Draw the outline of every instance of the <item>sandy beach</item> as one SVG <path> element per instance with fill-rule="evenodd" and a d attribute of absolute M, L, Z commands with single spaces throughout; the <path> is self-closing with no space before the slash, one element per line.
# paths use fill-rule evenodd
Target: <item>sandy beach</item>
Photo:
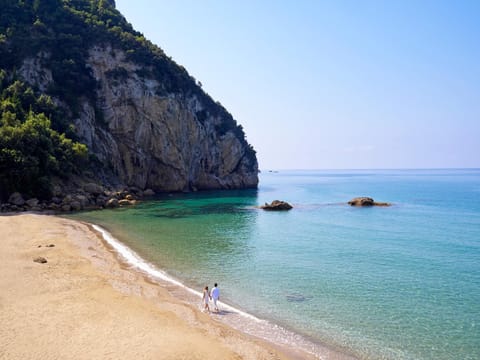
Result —
<path fill-rule="evenodd" d="M 0 273 L 0 359 L 275 359 L 308 358 L 305 354 L 293 354 L 243 334 L 215 321 L 208 315 L 170 295 L 167 289 L 150 281 L 140 273 L 127 268 L 94 230 L 86 224 L 53 216 L 30 214 L 0 216 L 1 256 Z M 33 261 L 38 257 L 43 257 L 48 261 L 42 264 Z"/>

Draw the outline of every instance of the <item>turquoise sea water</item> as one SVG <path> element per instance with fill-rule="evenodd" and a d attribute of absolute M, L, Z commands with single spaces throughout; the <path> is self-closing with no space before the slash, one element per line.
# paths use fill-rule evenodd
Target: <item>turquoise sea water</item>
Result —
<path fill-rule="evenodd" d="M 218 281 L 224 302 L 292 331 L 313 343 L 325 344 L 361 359 L 480 359 L 480 170 L 366 170 L 362 171 L 289 171 L 260 174 L 259 190 L 166 194 L 132 208 L 87 212 L 73 216 L 102 226 L 148 261 L 190 287 L 199 290 Z M 370 196 L 376 200 L 394 203 L 392 207 L 352 208 L 344 203 L 356 196 Z M 265 212 L 254 207 L 276 199 L 286 200 L 295 206 L 290 212 Z"/>

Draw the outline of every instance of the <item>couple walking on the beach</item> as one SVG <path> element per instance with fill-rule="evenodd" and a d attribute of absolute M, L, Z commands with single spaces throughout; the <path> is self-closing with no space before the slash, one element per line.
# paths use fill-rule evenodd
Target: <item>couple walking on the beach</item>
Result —
<path fill-rule="evenodd" d="M 208 287 L 209 286 L 205 286 L 202 299 L 203 300 L 204 308 L 203 310 L 206 311 L 210 312 L 209 301 L 210 300 L 212 300 L 214 305 L 214 309 L 217 313 L 219 310 L 217 304 L 218 299 L 219 301 L 219 291 L 217 283 L 215 283 L 213 288 L 210 293 Z"/>

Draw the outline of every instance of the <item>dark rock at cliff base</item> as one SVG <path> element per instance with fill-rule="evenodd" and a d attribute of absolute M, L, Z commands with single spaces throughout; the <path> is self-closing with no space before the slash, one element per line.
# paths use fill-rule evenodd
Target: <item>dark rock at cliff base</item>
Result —
<path fill-rule="evenodd" d="M 93 183 L 88 183 L 83 187 L 86 192 L 94 195 L 98 195 L 102 194 L 104 190 L 103 187 L 97 184 Z"/>
<path fill-rule="evenodd" d="M 80 202 L 76 201 L 72 201 L 70 204 L 71 208 L 71 210 L 76 211 L 78 211 L 82 209 L 82 206 Z"/>
<path fill-rule="evenodd" d="M 26 203 L 30 208 L 34 208 L 38 206 L 39 202 L 39 200 L 35 198 L 32 198 L 28 200 L 27 199 Z"/>
<path fill-rule="evenodd" d="M 151 189 L 146 189 L 143 194 L 145 195 L 143 196 L 154 196 L 155 194 L 155 192 Z"/>
<path fill-rule="evenodd" d="M 47 260 L 43 257 L 38 257 L 36 258 L 32 261 L 39 263 L 47 263 Z"/>
<path fill-rule="evenodd" d="M 9 197 L 8 202 L 11 204 L 18 206 L 23 206 L 25 203 L 25 201 L 20 193 L 16 192 Z"/>
<path fill-rule="evenodd" d="M 108 208 L 115 208 L 119 206 L 119 202 L 118 199 L 114 198 L 112 198 L 107 201 L 105 206 Z"/>
<path fill-rule="evenodd" d="M 390 203 L 382 202 L 375 202 L 373 198 L 367 197 L 356 197 L 358 198 L 354 198 L 348 202 L 349 205 L 354 206 L 366 207 L 371 206 L 388 206 L 392 205 Z"/>
<path fill-rule="evenodd" d="M 265 205 L 261 206 L 262 209 L 267 210 L 278 211 L 282 211 L 289 210 L 293 208 L 293 206 L 286 202 L 278 200 L 275 200 L 270 203 L 271 204 L 265 203 Z"/>

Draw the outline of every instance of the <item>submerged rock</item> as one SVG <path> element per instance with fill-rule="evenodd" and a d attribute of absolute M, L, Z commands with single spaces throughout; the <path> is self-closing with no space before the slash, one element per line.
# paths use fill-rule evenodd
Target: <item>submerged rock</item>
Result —
<path fill-rule="evenodd" d="M 306 301 L 310 299 L 310 297 L 307 297 L 299 293 L 290 293 L 292 294 L 287 294 L 286 297 L 287 301 L 292 302 L 302 302 Z"/>
<path fill-rule="evenodd" d="M 391 206 L 391 204 L 390 203 L 382 202 L 375 202 L 373 198 L 367 197 L 356 197 L 349 201 L 348 204 L 352 206 L 368 207 L 369 206 Z"/>
<path fill-rule="evenodd" d="M 280 211 L 289 210 L 293 208 L 294 207 L 285 201 L 275 200 L 270 203 L 270 204 L 267 203 L 259 208 L 266 210 Z"/>

